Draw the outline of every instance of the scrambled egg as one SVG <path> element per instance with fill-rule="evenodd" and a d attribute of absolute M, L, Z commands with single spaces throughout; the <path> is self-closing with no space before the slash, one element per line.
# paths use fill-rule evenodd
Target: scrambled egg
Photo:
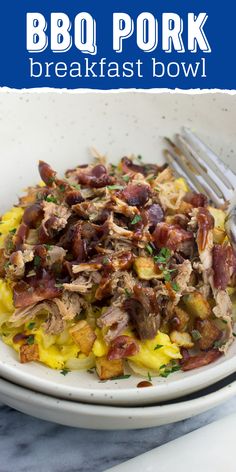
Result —
<path fill-rule="evenodd" d="M 5 237 L 8 235 L 9 231 L 10 231 L 18 227 L 21 222 L 22 216 L 24 212 L 23 208 L 17 207 L 13 207 L 12 209 L 3 215 L 0 224 L 0 248 L 2 248 L 4 244 Z"/>
<path fill-rule="evenodd" d="M 159 331 L 153 340 L 138 341 L 140 350 L 136 355 L 129 358 L 129 359 L 141 367 L 146 368 L 153 371 L 159 371 L 160 367 L 169 363 L 171 360 L 180 359 L 182 358 L 179 348 L 176 343 L 172 343 L 168 335 Z"/>

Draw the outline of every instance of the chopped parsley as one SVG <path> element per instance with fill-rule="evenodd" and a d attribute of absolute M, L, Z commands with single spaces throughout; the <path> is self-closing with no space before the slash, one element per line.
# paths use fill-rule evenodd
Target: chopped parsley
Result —
<path fill-rule="evenodd" d="M 172 285 L 172 289 L 176 292 L 178 292 L 180 289 L 179 285 L 175 282 L 171 282 L 173 283 L 170 285 Z"/>
<path fill-rule="evenodd" d="M 6 248 L 9 252 L 10 251 L 14 249 L 14 245 L 12 240 L 10 238 L 6 243 Z"/>
<path fill-rule="evenodd" d="M 34 335 L 30 335 L 27 337 L 27 341 L 26 341 L 28 345 L 33 345 L 34 343 Z"/>
<path fill-rule="evenodd" d="M 125 289 L 125 293 L 128 298 L 131 297 L 131 293 L 126 287 Z"/>
<path fill-rule="evenodd" d="M 140 155 L 137 155 L 137 159 L 140 160 L 142 160 L 142 155 L 138 154 Z"/>
<path fill-rule="evenodd" d="M 131 377 L 131 375 L 129 374 L 125 374 L 127 375 L 122 375 L 114 377 L 108 380 L 116 380 L 127 379 Z"/>
<path fill-rule="evenodd" d="M 27 325 L 27 329 L 31 330 L 35 327 L 36 323 L 35 322 L 31 322 Z"/>
<path fill-rule="evenodd" d="M 95 368 L 91 368 L 86 370 L 88 371 L 87 372 L 91 374 L 94 374 L 95 370 Z"/>
<path fill-rule="evenodd" d="M 66 376 L 70 371 L 71 370 L 67 368 L 63 368 L 60 372 L 63 376 Z"/>
<path fill-rule="evenodd" d="M 60 184 L 59 187 L 60 191 L 64 192 L 66 188 L 63 184 Z"/>
<path fill-rule="evenodd" d="M 35 268 L 36 266 L 36 268 L 39 267 L 41 264 L 41 257 L 37 255 L 35 255 L 34 258 L 33 263 Z"/>
<path fill-rule="evenodd" d="M 70 184 L 72 187 L 78 190 L 82 189 L 81 188 L 81 185 L 79 184 Z"/>
<path fill-rule="evenodd" d="M 145 247 L 146 251 L 150 253 L 148 254 L 151 254 L 152 256 L 153 252 L 153 249 L 151 245 L 149 244 L 148 243 Z"/>
<path fill-rule="evenodd" d="M 152 379 L 152 378 L 149 372 L 148 371 L 147 376 L 149 381 L 153 380 Z"/>
<path fill-rule="evenodd" d="M 217 349 L 223 346 L 225 343 L 220 340 L 216 340 L 218 341 L 215 341 L 213 346 L 215 350 L 216 349 Z"/>
<path fill-rule="evenodd" d="M 123 190 L 124 188 L 124 186 L 120 185 L 111 185 L 106 187 L 110 190 Z"/>
<path fill-rule="evenodd" d="M 232 332 L 234 333 L 232 333 L 234 337 L 236 337 L 236 333 Z"/>
<path fill-rule="evenodd" d="M 53 246 L 49 244 L 44 244 L 44 246 L 47 250 L 51 250 Z"/>
<path fill-rule="evenodd" d="M 162 248 L 157 256 L 154 256 L 154 261 L 158 263 L 159 264 L 167 264 L 171 256 L 171 251 L 167 248 L 163 247 L 165 248 Z"/>
<path fill-rule="evenodd" d="M 137 223 L 141 220 L 141 216 L 139 215 L 135 215 L 132 221 L 131 222 L 132 226 L 133 225 Z"/>
<path fill-rule="evenodd" d="M 9 231 L 13 236 L 16 232 L 16 228 L 12 229 Z"/>
<path fill-rule="evenodd" d="M 110 259 L 106 256 L 102 259 L 102 263 L 106 265 L 110 263 Z"/>
<path fill-rule="evenodd" d="M 58 288 L 62 288 L 63 287 L 63 283 L 58 283 L 60 282 L 56 283 L 55 282 L 55 287 Z"/>
<path fill-rule="evenodd" d="M 157 344 L 154 349 L 155 350 L 157 350 L 163 347 L 163 345 L 159 344 Z"/>
<path fill-rule="evenodd" d="M 194 341 L 197 341 L 201 339 L 202 337 L 199 331 L 195 329 L 194 328 L 191 332 L 192 337 Z"/>
<path fill-rule="evenodd" d="M 51 202 L 56 204 L 57 202 L 58 204 L 57 198 L 55 196 L 51 195 L 47 195 L 45 199 L 47 202 Z"/>
<path fill-rule="evenodd" d="M 160 376 L 166 378 L 171 374 L 180 370 L 181 370 L 181 366 L 177 364 L 175 364 L 169 367 L 167 367 L 163 366 L 165 367 L 163 371 L 160 372 Z M 162 365 L 160 368 L 161 369 Z"/>
<path fill-rule="evenodd" d="M 124 175 L 123 178 L 124 181 L 128 183 L 130 179 L 130 176 L 128 175 Z"/>

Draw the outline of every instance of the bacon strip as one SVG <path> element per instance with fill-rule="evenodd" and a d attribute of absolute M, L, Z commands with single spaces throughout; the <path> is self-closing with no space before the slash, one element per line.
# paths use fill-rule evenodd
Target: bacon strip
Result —
<path fill-rule="evenodd" d="M 182 363 L 182 370 L 185 371 L 191 370 L 193 369 L 202 367 L 211 363 L 219 358 L 222 354 L 222 353 L 215 349 L 205 352 L 201 352 L 200 354 L 193 356 L 190 357 Z"/>
<path fill-rule="evenodd" d="M 231 277 L 236 266 L 236 258 L 233 251 L 232 247 L 230 245 L 226 246 L 220 245 L 218 244 L 213 246 L 213 260 L 214 280 L 214 284 L 215 288 L 225 290 L 230 281 Z"/>
<path fill-rule="evenodd" d="M 120 359 L 136 355 L 139 351 L 139 346 L 136 340 L 130 337 L 131 336 L 121 335 L 114 339 L 111 344 L 107 357 L 110 360 Z"/>
<path fill-rule="evenodd" d="M 167 247 L 167 248 L 175 251 L 181 248 L 182 243 L 189 242 L 193 241 L 193 233 L 189 231 L 184 230 L 184 229 L 177 225 L 173 225 L 169 224 L 163 222 L 158 224 L 153 234 L 154 243 L 157 248 Z"/>

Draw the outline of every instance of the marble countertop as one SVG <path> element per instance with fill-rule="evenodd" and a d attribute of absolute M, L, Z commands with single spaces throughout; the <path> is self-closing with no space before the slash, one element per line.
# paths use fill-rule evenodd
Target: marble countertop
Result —
<path fill-rule="evenodd" d="M 125 431 L 102 431 L 78 429 L 62 426 L 27 416 L 8 407 L 0 404 L 0 472 L 42 472 L 102 472 L 113 466 L 147 451 L 231 413 L 236 411 L 236 396 L 229 402 L 193 418 L 177 423 L 149 429 Z"/>

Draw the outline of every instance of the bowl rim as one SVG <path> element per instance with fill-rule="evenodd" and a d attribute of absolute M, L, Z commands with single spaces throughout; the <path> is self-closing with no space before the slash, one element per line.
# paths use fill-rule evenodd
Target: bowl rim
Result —
<path fill-rule="evenodd" d="M 233 357 L 225 360 L 220 359 L 214 363 L 204 367 L 191 371 L 191 374 L 185 377 L 185 373 L 181 372 L 172 375 L 171 381 L 164 379 L 159 383 L 148 388 L 143 388 L 131 387 L 118 389 L 114 388 L 108 389 L 105 382 L 102 389 L 87 388 L 83 388 L 66 383 L 67 376 L 63 378 L 63 383 L 58 384 L 50 379 L 48 380 L 37 375 L 37 364 L 33 363 L 35 370 L 35 374 L 24 372 L 19 368 L 22 364 L 10 365 L 5 361 L 0 360 L 0 375 L 4 378 L 18 385 L 41 393 L 46 394 L 63 399 L 71 399 L 92 404 L 133 405 L 144 405 L 176 399 L 180 397 L 197 391 L 209 386 L 235 372 L 236 372 L 236 354 Z M 45 370 L 50 372 L 52 369 L 42 366 Z M 0 341 L 1 345 L 4 342 Z"/>

